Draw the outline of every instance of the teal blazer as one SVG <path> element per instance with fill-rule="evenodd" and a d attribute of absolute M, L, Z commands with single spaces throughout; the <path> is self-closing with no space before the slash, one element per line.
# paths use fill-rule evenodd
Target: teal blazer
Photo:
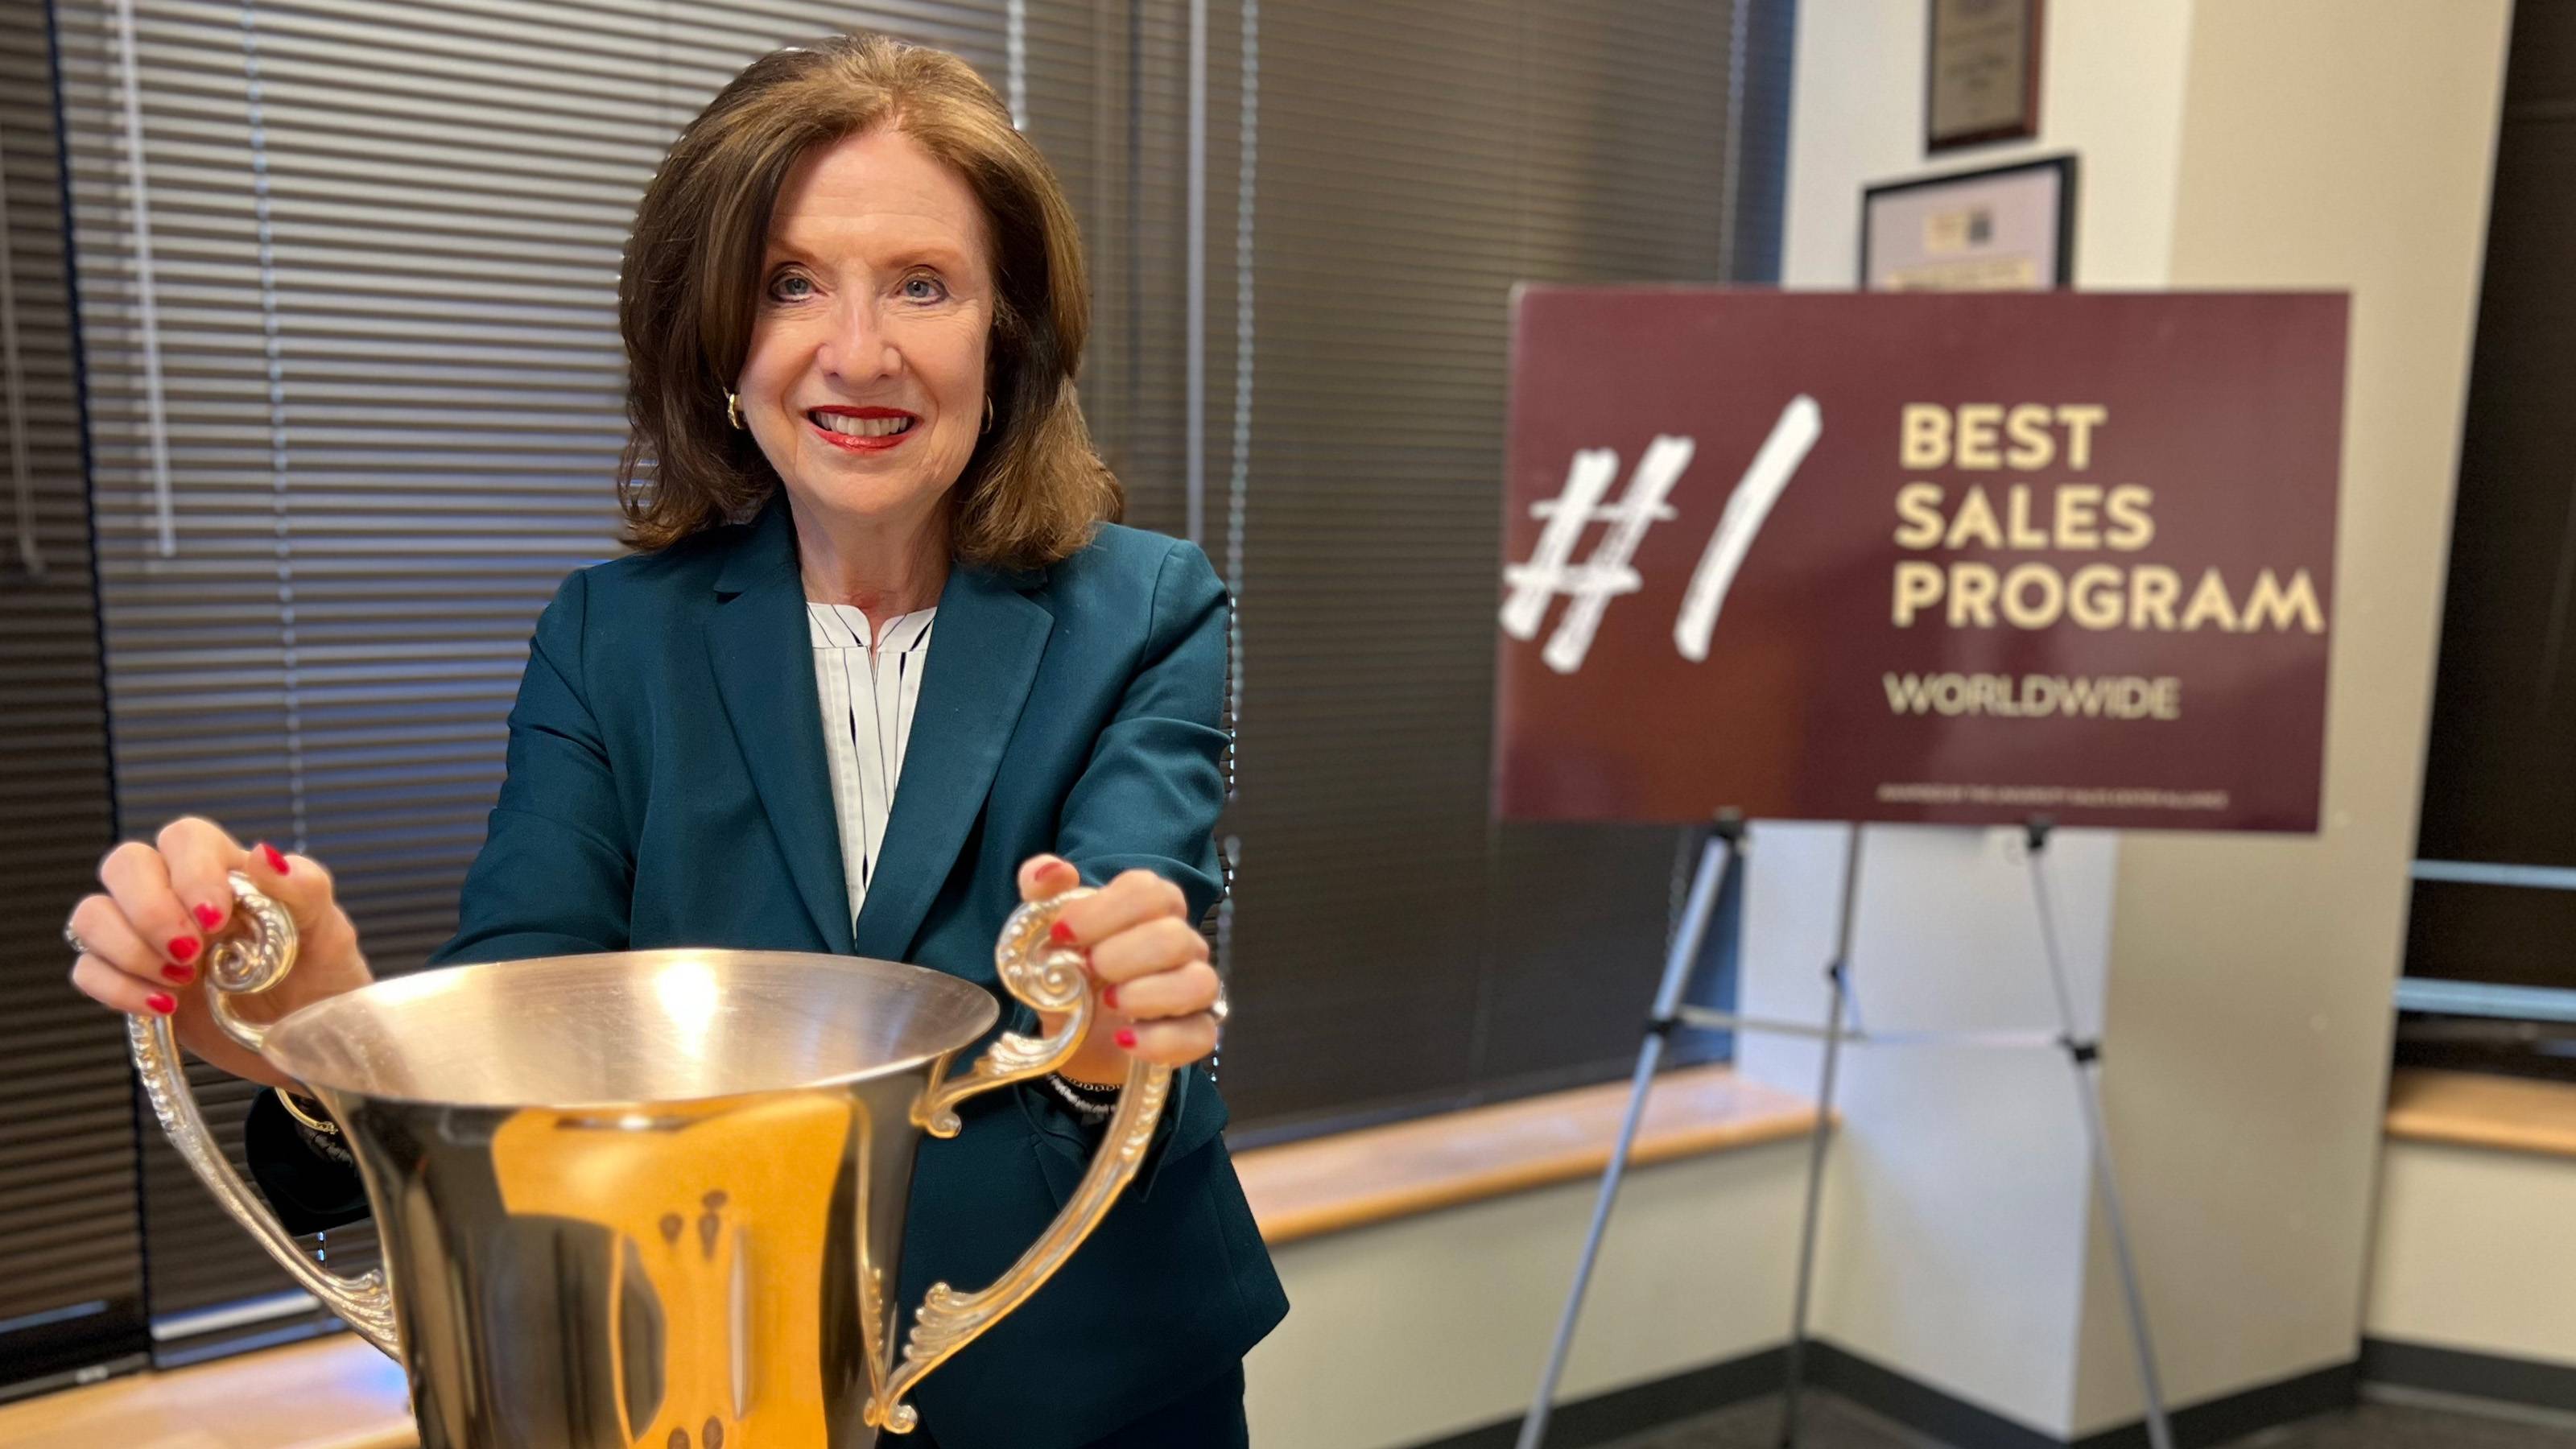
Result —
<path fill-rule="evenodd" d="M 1014 575 L 958 565 L 945 586 L 877 871 L 855 923 L 849 914 L 792 524 L 781 502 L 755 520 L 573 573 L 541 616 L 510 726 L 507 775 L 461 899 L 459 931 L 433 965 L 677 945 L 847 953 L 926 965 L 997 990 L 992 950 L 1029 855 L 1060 853 L 1094 885 L 1136 867 L 1174 881 L 1201 915 L 1222 890 L 1211 833 L 1222 804 L 1228 597 L 1196 546 L 1117 525 L 1053 568 Z M 1097 1439 L 1226 1372 L 1285 1315 L 1287 1304 L 1221 1139 L 1226 1109 L 1203 1066 L 1179 1074 L 1154 1153 L 1101 1228 L 1029 1303 L 925 1380 L 915 1399 L 942 1449 L 1068 1449 Z M 900 1282 L 908 1312 L 934 1280 L 981 1288 L 1042 1233 L 1086 1166 L 1094 1136 L 1040 1087 L 977 1098 L 957 1139 L 923 1144 L 912 1191 Z M 1034 1024 L 1006 995 L 1004 1025 Z"/>

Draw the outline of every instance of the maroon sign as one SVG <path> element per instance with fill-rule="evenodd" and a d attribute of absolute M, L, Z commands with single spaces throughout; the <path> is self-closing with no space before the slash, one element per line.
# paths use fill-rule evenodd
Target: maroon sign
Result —
<path fill-rule="evenodd" d="M 1688 821 L 1731 806 L 1756 817 L 2003 824 L 2045 814 L 2067 825 L 2312 832 L 2320 797 L 2347 305 L 2342 294 L 1797 294 L 1675 287 L 1542 288 L 1516 294 L 1498 689 L 1497 814 L 1518 819 Z"/>

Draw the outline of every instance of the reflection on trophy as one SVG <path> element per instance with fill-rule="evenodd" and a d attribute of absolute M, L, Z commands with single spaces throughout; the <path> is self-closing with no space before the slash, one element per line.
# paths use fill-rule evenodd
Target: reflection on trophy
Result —
<path fill-rule="evenodd" d="M 424 1449 L 737 1449 L 775 1445 L 858 1449 L 917 1425 L 905 1395 L 926 1374 L 1036 1291 L 1097 1224 L 1141 1162 L 1168 1090 L 1169 1069 L 1138 1063 L 1087 1175 L 1054 1224 L 998 1281 L 978 1293 L 933 1286 L 898 1356 L 891 1296 L 910 1178 L 921 1135 L 953 1136 L 962 1099 L 1052 1071 L 1079 1043 L 1093 1003 L 1077 957 L 1045 946 L 1045 930 L 1066 898 L 1024 907 L 1006 925 L 996 954 L 1003 986 L 1025 1005 L 1063 1017 L 1054 1036 L 1000 1035 L 966 1075 L 949 1077 L 951 1057 L 991 1031 L 999 1006 L 982 987 L 926 968 L 838 956 L 711 950 L 618 953 L 451 968 L 378 983 L 307 1007 L 264 1029 L 240 1018 L 229 998 L 269 988 L 293 966 L 295 931 L 285 913 L 236 876 L 248 936 L 219 944 L 208 971 L 223 1028 L 307 1085 L 327 1106 L 351 1145 L 385 1245 L 385 1269 L 347 1280 L 306 1258 L 216 1149 L 189 1094 L 166 1018 L 133 1022 L 132 1050 L 165 1130 L 226 1209 L 323 1302 L 406 1367 Z"/>

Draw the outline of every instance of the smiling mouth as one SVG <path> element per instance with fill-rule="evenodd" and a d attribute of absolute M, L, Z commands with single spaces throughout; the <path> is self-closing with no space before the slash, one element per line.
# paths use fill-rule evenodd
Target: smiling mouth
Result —
<path fill-rule="evenodd" d="M 817 429 L 835 437 L 863 440 L 883 440 L 899 436 L 911 430 L 919 420 L 910 414 L 866 416 L 823 410 L 809 410 L 805 415 Z"/>

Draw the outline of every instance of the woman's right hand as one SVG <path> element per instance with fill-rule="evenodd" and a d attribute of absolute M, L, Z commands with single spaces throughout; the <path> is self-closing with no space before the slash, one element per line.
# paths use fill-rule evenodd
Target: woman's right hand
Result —
<path fill-rule="evenodd" d="M 291 973 L 269 991 L 233 999 L 236 1013 L 248 1021 L 273 1021 L 306 1004 L 365 985 L 373 979 L 350 920 L 335 900 L 330 874 L 306 856 L 285 856 L 266 844 L 247 849 L 211 821 L 189 816 L 169 823 L 152 846 L 130 840 L 103 858 L 99 877 L 106 891 L 81 899 L 68 924 L 88 950 L 79 957 L 70 976 L 75 987 L 107 1007 L 130 1014 L 170 1016 L 179 1041 L 196 1056 L 228 1072 L 270 1086 L 295 1086 L 291 1079 L 225 1034 L 209 1014 L 202 975 L 207 943 L 234 925 L 235 898 L 228 874 L 238 870 L 289 912 L 298 927 L 299 947 Z"/>

